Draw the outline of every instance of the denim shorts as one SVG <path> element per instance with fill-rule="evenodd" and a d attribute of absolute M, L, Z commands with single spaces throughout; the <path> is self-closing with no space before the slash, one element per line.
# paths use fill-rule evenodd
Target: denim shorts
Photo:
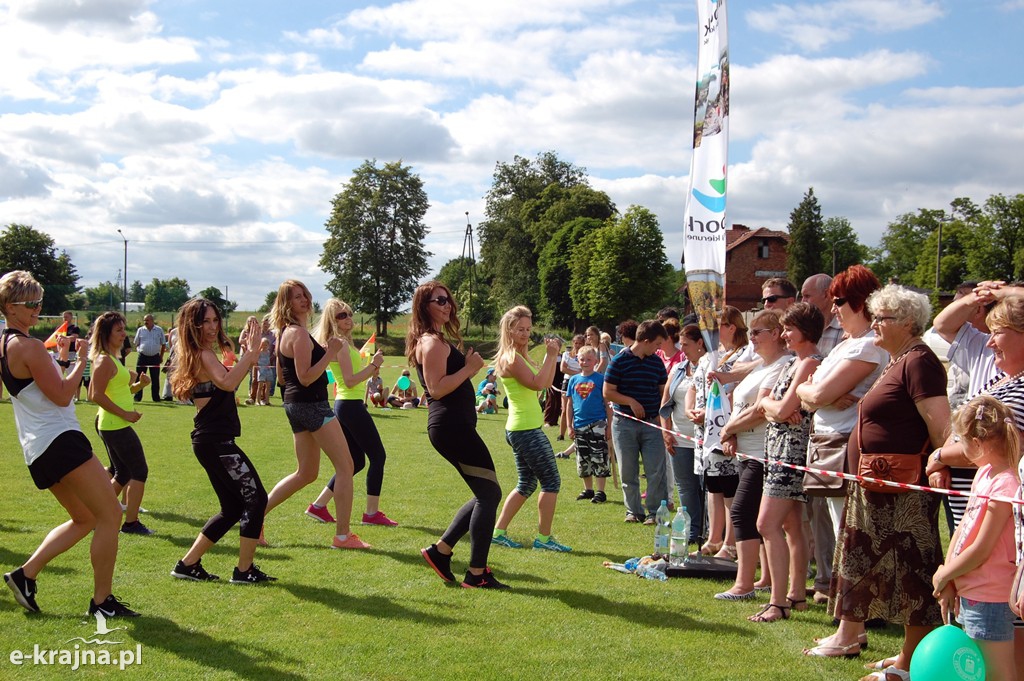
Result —
<path fill-rule="evenodd" d="M 998 642 L 1012 641 L 1014 637 L 1014 623 L 1015 617 L 1007 602 L 999 602 L 993 603 L 976 601 L 968 598 L 960 597 L 960 615 L 956 618 L 971 639 Z"/>

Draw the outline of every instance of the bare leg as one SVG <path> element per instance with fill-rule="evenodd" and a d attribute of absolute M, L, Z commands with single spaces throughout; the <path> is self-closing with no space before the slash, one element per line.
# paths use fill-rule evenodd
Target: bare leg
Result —
<path fill-rule="evenodd" d="M 126 498 L 125 522 L 129 523 L 138 521 L 139 510 L 145 490 L 145 483 L 137 480 L 132 479 L 126 486 L 127 493 Z"/>
<path fill-rule="evenodd" d="M 507 530 L 508 526 L 524 504 L 527 498 L 518 492 L 519 491 L 514 489 L 507 497 L 500 513 L 495 528 L 501 530 Z"/>
<path fill-rule="evenodd" d="M 371 516 L 376 514 L 379 510 L 379 503 L 380 497 L 377 495 L 370 495 L 368 494 L 366 498 L 366 515 Z"/>
<path fill-rule="evenodd" d="M 605 491 L 606 481 L 608 479 L 601 477 L 596 477 L 596 487 L 598 491 L 603 492 Z"/>
<path fill-rule="evenodd" d="M 582 478 L 584 484 L 585 490 L 593 490 L 593 476 L 586 476 Z"/>
<path fill-rule="evenodd" d="M 989 681 L 1015 681 L 1017 677 L 1016 666 L 1014 656 L 1014 641 L 1007 641 L 1003 642 L 976 640 L 985 661 L 986 673 L 985 678 Z"/>
<path fill-rule="evenodd" d="M 757 520 L 757 528 L 763 539 L 769 572 L 772 577 L 770 603 L 782 606 L 788 605 L 786 599 L 789 573 L 789 555 L 786 535 L 783 531 L 783 521 L 789 515 L 794 502 L 788 500 L 764 496 L 761 502 Z"/>
<path fill-rule="evenodd" d="M 908 626 L 904 625 L 905 636 L 902 648 L 893 666 L 903 670 L 909 671 L 910 663 L 913 653 L 917 646 L 924 637 L 934 629 L 934 627 L 924 626 Z"/>
<path fill-rule="evenodd" d="M 334 465 L 336 478 L 334 491 L 336 511 L 336 535 L 349 535 L 354 491 L 353 486 L 354 465 L 340 424 L 337 419 L 333 419 L 314 433 L 296 433 L 296 448 L 300 446 L 300 435 L 308 436 L 308 441 L 302 443 L 302 447 L 322 450 Z"/>
<path fill-rule="evenodd" d="M 284 478 L 276 484 L 268 496 L 268 502 L 265 514 L 269 514 L 272 509 L 286 500 L 296 492 L 316 480 L 319 474 L 320 454 L 319 450 L 312 441 L 310 433 L 295 433 L 296 456 L 298 463 L 297 470 Z M 299 440 L 302 435 L 306 436 L 313 447 L 306 446 L 300 447 Z"/>
<path fill-rule="evenodd" d="M 539 533 L 546 536 L 551 534 L 551 530 L 558 496 L 558 492 L 542 492 L 539 493 L 538 504 L 539 519 L 538 524 Z"/>
<path fill-rule="evenodd" d="M 318 497 L 314 500 L 313 505 L 318 507 L 322 507 L 326 506 L 329 501 L 333 498 L 334 494 L 332 490 L 329 487 L 325 486 Z"/>

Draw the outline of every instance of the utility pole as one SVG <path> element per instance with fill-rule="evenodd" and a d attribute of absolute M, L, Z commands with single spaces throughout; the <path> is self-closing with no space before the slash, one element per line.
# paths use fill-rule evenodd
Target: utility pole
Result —
<path fill-rule="evenodd" d="M 469 334 L 471 319 L 471 313 L 473 309 L 473 286 L 475 279 L 475 251 L 473 237 L 473 229 L 469 219 L 469 213 L 467 210 L 465 213 L 467 220 L 462 253 L 462 259 L 467 258 L 467 252 L 470 262 L 468 282 L 469 291 L 467 316 L 466 321 L 467 327 L 467 335 Z"/>

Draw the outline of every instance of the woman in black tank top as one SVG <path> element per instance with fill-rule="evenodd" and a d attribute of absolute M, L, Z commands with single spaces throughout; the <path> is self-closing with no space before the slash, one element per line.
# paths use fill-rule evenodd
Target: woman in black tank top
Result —
<path fill-rule="evenodd" d="M 371 547 L 349 530 L 353 499 L 353 461 L 341 426 L 328 403 L 326 370 L 332 358 L 336 357 L 343 344 L 337 336 L 330 338 L 326 349 L 318 344 L 307 331 L 312 307 L 312 299 L 308 288 L 300 281 L 288 280 L 280 285 L 271 314 L 272 324 L 278 332 L 277 355 L 284 381 L 284 405 L 293 431 L 296 456 L 298 463 L 296 471 L 277 483 L 269 495 L 268 512 L 304 487 L 314 482 L 318 476 L 321 450 L 327 455 L 335 468 L 335 515 L 336 531 L 331 547 L 341 549 L 362 549 Z"/>
<path fill-rule="evenodd" d="M 429 282 L 418 287 L 414 293 L 406 350 L 410 363 L 415 365 L 426 395 L 429 395 L 428 436 L 435 449 L 457 470 L 474 494 L 457 512 L 447 530 L 435 544 L 421 550 L 424 559 L 445 582 L 456 581 L 450 565 L 453 547 L 468 532 L 471 539 L 471 552 L 468 569 L 461 585 L 467 588 L 508 588 L 495 578 L 487 564 L 487 560 L 501 491 L 489 451 L 476 430 L 475 392 L 470 381 L 484 366 L 484 359 L 470 348 L 464 356 L 460 351 L 461 339 L 456 306 L 447 287 L 438 282 Z"/>
<path fill-rule="evenodd" d="M 194 454 L 206 472 L 221 504 L 220 511 L 210 518 L 188 551 L 170 573 L 175 578 L 194 581 L 211 581 L 220 579 L 203 568 L 200 558 L 237 523 L 241 520 L 239 558 L 231 579 L 232 583 L 252 584 L 276 579 L 262 572 L 253 560 L 268 498 L 254 465 L 233 440 L 241 434 L 234 393 L 259 357 L 259 324 L 253 318 L 248 322 L 245 337 L 253 340 L 253 345 L 241 347 L 243 354 L 229 371 L 215 354 L 215 348 L 232 347 L 222 328 L 220 312 L 214 304 L 206 299 L 196 298 L 187 302 L 179 311 L 175 367 L 169 372 L 172 391 L 178 400 L 192 400 L 197 410 L 191 437 Z"/>

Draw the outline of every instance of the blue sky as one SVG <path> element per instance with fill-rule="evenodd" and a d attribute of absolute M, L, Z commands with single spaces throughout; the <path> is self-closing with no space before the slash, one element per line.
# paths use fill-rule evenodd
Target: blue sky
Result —
<path fill-rule="evenodd" d="M 589 171 L 594 186 L 607 192 L 621 209 L 640 203 L 658 214 L 671 262 L 679 262 L 689 159 L 696 38 L 694 3 L 650 0 L 411 0 L 404 2 L 149 2 L 145 0 L 0 0 L 0 224 L 25 223 L 47 232 L 72 255 L 85 286 L 117 278 L 124 254 L 118 228 L 129 238 L 129 281 L 184 276 L 196 291 L 214 284 L 250 308 L 286 277 L 302 278 L 322 301 L 327 278 L 317 267 L 331 200 L 363 159 L 402 160 L 423 178 L 431 203 L 427 244 L 433 270 L 462 251 L 466 213 L 477 224 L 496 163 L 549 150 Z M 1024 192 L 1024 58 L 1018 44 L 1024 25 L 1024 0 L 981 0 L 973 2 L 839 0 L 814 3 L 735 2 L 728 6 L 732 71 L 729 220 L 753 226 L 783 227 L 808 187 L 814 186 L 825 216 L 846 216 L 865 243 L 875 245 L 890 220 L 919 208 L 945 208 L 952 199 Z"/>

